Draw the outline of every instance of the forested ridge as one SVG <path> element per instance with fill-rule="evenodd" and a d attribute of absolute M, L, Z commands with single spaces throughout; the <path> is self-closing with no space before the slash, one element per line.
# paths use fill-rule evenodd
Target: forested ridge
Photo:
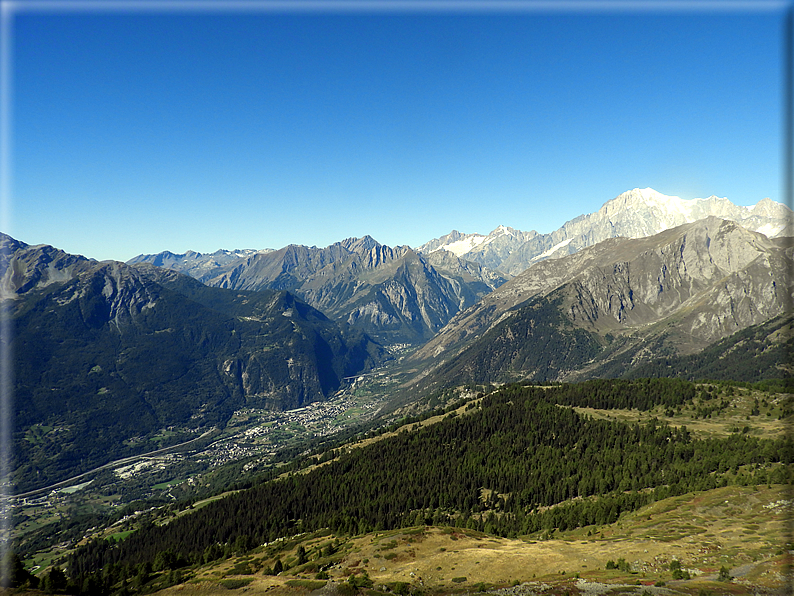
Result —
<path fill-rule="evenodd" d="M 783 376 L 791 381 L 791 374 L 788 368 L 794 348 L 794 337 L 784 330 L 793 323 L 791 315 L 782 315 L 759 325 L 751 326 L 717 342 L 697 353 L 684 356 L 663 356 L 639 365 L 624 376 L 631 378 L 644 377 L 670 377 L 674 376 L 691 380 L 704 378 L 726 380 L 742 380 L 748 382 L 758 382 Z M 598 376 L 620 376 L 621 367 L 626 367 L 628 356 L 598 371 Z M 663 353 L 661 343 L 658 352 Z"/>
<path fill-rule="evenodd" d="M 515 314 L 495 325 L 479 339 L 473 342 L 463 351 L 440 366 L 438 372 L 428 376 L 428 384 L 431 380 L 438 381 L 445 387 L 454 386 L 462 382 L 475 383 L 503 382 L 507 380 L 526 379 L 537 383 L 559 378 L 561 371 L 573 369 L 595 358 L 603 348 L 602 342 L 595 333 L 573 326 L 568 318 L 562 314 L 563 297 L 556 291 L 550 295 L 531 299 L 525 304 L 515 307 Z"/>
<path fill-rule="evenodd" d="M 671 407 L 695 395 L 695 385 L 681 380 L 658 379 L 635 381 L 594 381 L 577 385 L 542 387 L 507 386 L 470 404 L 462 415 L 450 414 L 439 423 L 399 434 L 362 448 L 342 452 L 337 459 L 307 473 L 264 482 L 161 525 L 148 524 L 120 543 L 99 539 L 79 549 L 68 562 L 73 577 L 87 576 L 104 568 L 116 569 L 153 561 L 158 553 L 169 552 L 186 564 L 218 556 L 218 545 L 241 543 L 255 545 L 322 527 L 351 534 L 423 524 L 453 524 L 506 536 L 615 521 L 622 510 L 632 510 L 658 498 L 717 487 L 732 482 L 787 482 L 785 466 L 765 466 L 776 462 L 791 463 L 791 448 L 786 439 L 762 439 L 738 433 L 724 439 L 696 439 L 684 428 L 674 428 L 653 420 L 643 424 L 630 424 L 581 416 L 569 405 L 649 409 L 656 404 Z M 587 497 L 550 510 L 546 507 L 577 497 Z M 750 475 L 739 468 L 754 463 L 758 469 Z"/>

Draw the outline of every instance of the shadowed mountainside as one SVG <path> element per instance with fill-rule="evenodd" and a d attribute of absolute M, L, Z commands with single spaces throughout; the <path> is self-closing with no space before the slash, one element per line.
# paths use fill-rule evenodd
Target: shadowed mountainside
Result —
<path fill-rule="evenodd" d="M 15 375 L 15 451 L 18 490 L 47 484 L 119 457 L 151 449 L 150 437 L 166 434 L 165 445 L 194 437 L 196 431 L 222 424 L 239 406 L 288 409 L 327 398 L 340 387 L 343 377 L 362 372 L 383 361 L 386 352 L 365 335 L 336 323 L 286 291 L 244 292 L 207 287 L 185 275 L 147 265 L 131 266 L 116 262 L 98 262 L 70 255 L 48 246 L 28 246 L 4 236 L 6 263 L 1 275 L 5 307 L 12 313 L 15 333 L 12 349 Z"/>
<path fill-rule="evenodd" d="M 260 290 L 265 289 L 288 290 L 337 321 L 346 323 L 364 332 L 384 344 L 420 343 L 432 337 L 454 314 L 469 306 L 506 281 L 508 276 L 496 274 L 475 263 L 464 261 L 449 253 L 427 256 L 419 254 L 408 247 L 391 247 L 380 244 L 370 237 L 351 238 L 324 248 L 291 245 L 271 252 L 261 252 L 214 267 L 198 269 L 186 261 L 163 261 L 160 255 L 142 255 L 129 262 L 161 262 L 174 269 L 186 268 L 189 273 L 207 285 L 238 290 Z"/>

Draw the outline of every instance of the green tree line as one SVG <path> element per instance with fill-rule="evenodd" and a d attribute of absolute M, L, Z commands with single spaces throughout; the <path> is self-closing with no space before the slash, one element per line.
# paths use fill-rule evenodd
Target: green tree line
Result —
<path fill-rule="evenodd" d="M 786 482 L 785 466 L 763 467 L 774 462 L 790 463 L 790 443 L 738 434 L 724 439 L 694 439 L 685 428 L 674 428 L 653 420 L 642 425 L 592 419 L 559 404 L 649 408 L 656 403 L 672 404 L 694 392 L 694 386 L 682 381 L 652 381 L 605 381 L 573 386 L 537 387 L 507 386 L 485 398 L 462 415 L 448 414 L 442 422 L 344 453 L 338 459 L 312 471 L 262 483 L 159 526 L 150 524 L 118 544 L 99 539 L 77 550 L 67 564 L 72 577 L 85 577 L 105 568 L 134 567 L 155 560 L 159 553 L 168 552 L 184 564 L 206 561 L 206 554 L 219 545 L 233 544 L 243 535 L 252 546 L 319 528 L 354 534 L 422 524 L 460 525 L 504 536 L 614 522 L 622 511 L 633 510 L 656 498 L 720 486 L 742 477 L 739 468 L 753 463 L 763 468 L 751 481 Z M 544 508 L 575 498 L 597 496 L 549 510 Z"/>

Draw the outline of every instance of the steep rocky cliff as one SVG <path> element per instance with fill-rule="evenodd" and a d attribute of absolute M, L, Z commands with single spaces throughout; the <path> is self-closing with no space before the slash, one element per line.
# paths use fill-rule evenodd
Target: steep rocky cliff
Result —
<path fill-rule="evenodd" d="M 770 239 L 730 221 L 711 217 L 642 239 L 613 238 L 566 257 L 539 262 L 451 320 L 441 332 L 412 356 L 412 360 L 443 366 L 477 352 L 498 350 L 526 354 L 539 350 L 559 350 L 573 331 L 588 333 L 587 349 L 548 372 L 546 378 L 560 378 L 594 360 L 632 354 L 629 367 L 659 355 L 648 349 L 649 342 L 669 355 L 689 355 L 742 329 L 763 323 L 790 310 L 792 301 L 792 247 L 790 238 Z M 502 353 L 497 360 L 515 376 L 532 375 Z M 537 345 L 535 329 L 546 325 L 550 344 Z"/>
<path fill-rule="evenodd" d="M 275 251 L 258 253 L 206 270 L 193 269 L 189 272 L 206 284 L 216 287 L 247 290 L 274 289 L 291 291 L 335 320 L 349 324 L 385 344 L 419 343 L 430 338 L 458 311 L 471 305 L 505 281 L 509 277 L 492 272 L 478 264 L 464 261 L 449 253 L 428 258 L 406 246 L 392 247 L 381 245 L 369 236 L 361 238 L 351 238 L 324 248 L 291 245 Z M 134 261 L 155 263 L 162 260 L 159 255 L 139 256 Z"/>

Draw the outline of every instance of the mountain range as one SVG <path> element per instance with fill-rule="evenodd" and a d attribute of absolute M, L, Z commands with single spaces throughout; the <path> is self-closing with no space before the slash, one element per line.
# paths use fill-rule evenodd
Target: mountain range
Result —
<path fill-rule="evenodd" d="M 598 211 L 572 219 L 553 232 L 546 234 L 500 226 L 488 235 L 452 232 L 413 249 L 407 246 L 387 247 L 369 237 L 351 238 L 323 248 L 291 245 L 278 250 L 246 251 L 220 251 L 204 255 L 193 252 L 178 255 L 168 252 L 134 257 L 129 264 L 145 262 L 187 273 L 207 285 L 235 289 L 257 290 L 265 288 L 289 290 L 336 321 L 348 323 L 384 344 L 420 344 L 430 339 L 455 316 L 507 281 L 541 260 L 561 258 L 607 239 L 617 237 L 640 238 L 711 216 L 734 221 L 749 230 L 776 237 L 794 234 L 791 209 L 765 198 L 753 207 L 736 206 L 725 198 L 682 200 L 647 188 L 630 190 L 605 203 Z"/>
<path fill-rule="evenodd" d="M 340 387 L 343 378 L 375 367 L 388 358 L 385 350 L 357 331 L 336 322 L 284 290 L 236 291 L 208 287 L 186 275 L 145 264 L 133 266 L 113 261 L 99 262 L 65 253 L 47 245 L 29 246 L 4 235 L 0 239 L 4 260 L 0 277 L 4 306 L 11 314 L 15 330 L 13 345 L 16 482 L 20 489 L 43 485 L 122 457 L 150 449 L 153 442 L 162 446 L 198 436 L 192 433 L 221 424 L 240 406 L 284 410 L 328 398 Z"/>
<path fill-rule="evenodd" d="M 544 381 L 627 375 L 640 366 L 658 360 L 691 355 L 748 328 L 782 317 L 775 328 L 778 343 L 790 344 L 793 253 L 791 238 L 770 239 L 730 221 L 710 217 L 644 238 L 612 238 L 568 256 L 540 261 L 455 317 L 438 334 L 409 357 L 433 383 L 488 382 L 515 380 Z M 791 374 L 784 349 L 765 375 L 786 376 Z"/>
<path fill-rule="evenodd" d="M 204 254 L 193 251 L 188 251 L 182 254 L 176 254 L 166 251 L 159 253 L 153 258 L 144 260 L 151 264 L 163 268 L 176 270 L 198 279 L 207 273 L 234 262 L 251 257 L 257 254 L 272 252 L 273 249 L 244 249 L 226 250 L 222 249 L 211 253 Z M 133 259 L 130 263 L 134 263 L 145 259 Z"/>
<path fill-rule="evenodd" d="M 443 249 L 461 258 L 479 263 L 486 267 L 511 275 L 517 275 L 534 263 L 549 258 L 559 258 L 607 239 L 617 237 L 639 238 L 652 235 L 667 229 L 712 216 L 737 222 L 746 229 L 759 232 L 771 238 L 794 235 L 794 226 L 791 209 L 765 198 L 752 207 L 736 206 L 726 198 L 711 197 L 704 199 L 685 200 L 678 197 L 664 195 L 650 188 L 635 188 L 608 201 L 596 212 L 579 216 L 563 224 L 559 229 L 547 234 L 540 234 L 534 231 L 525 232 L 502 226 L 487 235 L 462 233 L 455 231 L 417 247 L 418 252 L 429 253 Z"/>
<path fill-rule="evenodd" d="M 792 280 L 791 210 L 767 200 L 747 209 L 717 198 L 669 202 L 653 190 L 633 190 L 606 203 L 598 212 L 576 218 L 548 236 L 501 227 L 487 241 L 453 233 L 419 248 L 383 246 L 369 236 L 348 239 L 324 248 L 291 245 L 281 249 L 142 255 L 127 263 L 95 261 L 45 245 L 31 246 L 5 235 L 0 236 L 0 296 L 16 327 L 14 346 L 17 478 L 21 487 L 41 486 L 122 456 L 144 451 L 152 441 L 163 447 L 225 422 L 237 407 L 288 409 L 327 398 L 342 386 L 344 378 L 368 371 L 393 357 L 385 347 L 411 343 L 416 349 L 400 359 L 408 373 L 401 388 L 411 396 L 468 382 L 557 381 L 609 376 L 685 376 L 713 374 L 746 381 L 790 375 Z M 518 254 L 529 265 L 517 273 Z M 503 274 L 476 259 L 502 267 Z"/>
<path fill-rule="evenodd" d="M 205 259 L 196 258 L 197 253 L 140 255 L 128 262 L 158 264 L 195 276 L 202 283 L 215 287 L 254 291 L 265 289 L 288 290 L 337 321 L 351 325 L 384 344 L 419 343 L 430 338 L 456 313 L 470 306 L 509 278 L 447 252 L 424 256 L 406 246 L 390 247 L 380 244 L 369 236 L 344 240 L 324 248 L 291 245 L 275 251 L 261 252 L 222 262 L 214 254 Z"/>
<path fill-rule="evenodd" d="M 690 591 L 700 586 L 756 589 L 754 584 L 731 582 L 731 572 L 764 558 L 752 577 L 782 577 L 782 531 L 753 533 L 761 520 L 778 528 L 784 500 L 768 501 L 791 484 L 790 448 L 783 436 L 790 417 L 794 308 L 794 240 L 789 209 L 766 200 L 748 209 L 715 197 L 686 202 L 637 188 L 545 235 L 501 226 L 488 236 L 451 233 L 417 248 L 384 246 L 368 236 L 317 247 L 142 255 L 131 262 L 99 261 L 0 235 L 0 306 L 14 325 L 10 348 L 14 393 L 11 479 L 17 493 L 13 525 L 26 562 L 40 566 L 44 592 L 84 594 L 146 594 L 158 589 L 214 591 L 238 588 L 328 594 L 486 591 L 485 578 L 516 594 L 534 590 L 579 591 L 585 574 L 600 587 L 615 579 L 616 568 L 633 582 L 640 570 L 647 588 Z M 485 536 L 513 536 L 524 557 L 542 555 L 531 584 L 507 583 L 527 576 L 526 565 L 484 576 Z M 321 439 L 290 410 L 336 397 L 356 404 L 341 414 L 323 410 L 321 422 L 349 418 L 363 425 L 346 429 L 357 441 L 341 442 L 341 432 Z M 696 493 L 703 542 L 680 530 L 681 510 L 659 521 L 673 499 Z M 755 501 L 745 530 L 724 529 L 735 538 L 714 552 L 709 532 L 721 518 L 732 525 L 751 494 Z M 274 430 L 276 418 L 286 422 L 270 443 L 294 459 L 248 450 L 250 430 Z M 19 557 L 10 559 L 11 586 L 36 585 Z M 626 513 L 634 511 L 642 542 L 626 543 Z M 457 541 L 472 540 L 472 565 L 463 569 Z M 415 548 L 421 542 L 434 559 L 420 573 Z M 122 478 L 125 470 L 158 458 L 157 468 Z M 574 540 L 583 547 L 562 564 L 558 553 Z M 227 465 L 210 458 L 209 446 L 233 460 Z M 703 520 L 704 497 L 719 505 Z M 663 546 L 650 559 L 648 536 Z M 670 539 L 683 547 L 669 560 Z M 372 410 L 367 428 L 357 412 Z"/>

